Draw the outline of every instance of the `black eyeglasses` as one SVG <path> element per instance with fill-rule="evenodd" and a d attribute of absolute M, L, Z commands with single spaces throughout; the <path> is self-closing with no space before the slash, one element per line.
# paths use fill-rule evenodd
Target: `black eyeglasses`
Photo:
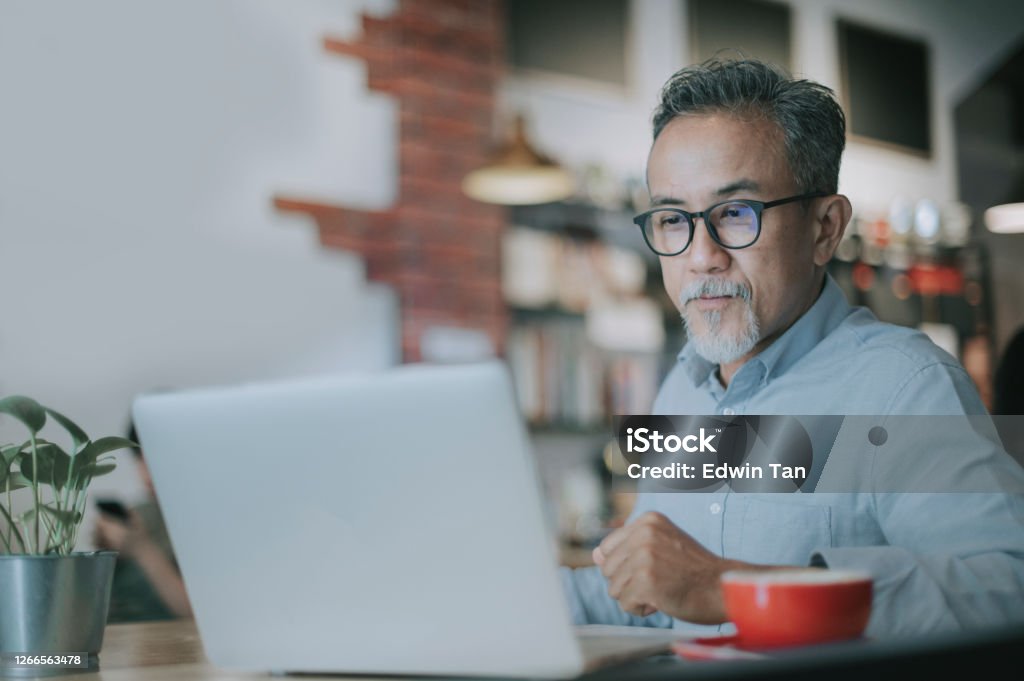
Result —
<path fill-rule="evenodd" d="M 692 213 L 678 208 L 656 208 L 636 216 L 633 222 L 641 228 L 645 242 L 657 255 L 672 256 L 680 254 L 687 249 L 693 238 L 695 218 L 702 218 L 711 238 L 723 248 L 740 249 L 748 247 L 755 243 L 760 235 L 762 211 L 783 204 L 830 195 L 824 191 L 793 196 L 769 202 L 743 199 L 735 199 L 716 204 L 701 212 Z"/>

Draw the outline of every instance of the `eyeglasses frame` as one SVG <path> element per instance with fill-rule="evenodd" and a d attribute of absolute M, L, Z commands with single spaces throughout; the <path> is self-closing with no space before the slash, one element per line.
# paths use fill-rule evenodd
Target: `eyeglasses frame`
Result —
<path fill-rule="evenodd" d="M 633 217 L 633 223 L 637 225 L 647 246 L 658 256 L 670 257 L 682 254 L 692 243 L 696 227 L 695 218 L 701 218 L 709 234 L 717 245 L 732 250 L 738 250 L 752 246 L 760 237 L 762 224 L 761 213 L 765 210 L 773 207 L 798 201 L 829 196 L 830 192 L 811 192 L 766 202 L 748 199 L 731 199 L 717 203 L 702 211 L 693 213 L 674 207 L 657 207 Z M 723 243 L 718 236 L 717 229 L 707 216 L 720 206 L 731 203 L 741 203 L 748 206 L 754 210 L 757 224 L 757 232 L 752 241 L 744 246 L 730 246 Z M 663 211 L 675 212 L 687 218 L 690 227 L 688 240 L 682 249 L 672 253 L 663 253 L 656 249 L 647 235 L 644 225 L 648 218 L 655 213 Z"/>

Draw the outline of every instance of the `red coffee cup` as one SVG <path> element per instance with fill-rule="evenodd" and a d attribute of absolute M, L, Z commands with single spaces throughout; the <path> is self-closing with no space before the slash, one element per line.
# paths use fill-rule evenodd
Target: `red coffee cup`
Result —
<path fill-rule="evenodd" d="M 766 649 L 852 639 L 861 636 L 869 620 L 872 600 L 872 580 L 869 574 L 854 571 L 808 568 L 804 569 L 760 571 L 737 570 L 724 573 L 721 579 L 727 616 L 736 625 L 739 645 L 749 649 Z"/>

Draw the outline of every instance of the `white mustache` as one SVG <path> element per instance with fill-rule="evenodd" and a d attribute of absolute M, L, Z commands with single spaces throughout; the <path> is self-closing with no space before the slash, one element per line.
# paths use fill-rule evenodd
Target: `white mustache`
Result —
<path fill-rule="evenodd" d="M 703 297 L 722 297 L 726 296 L 742 298 L 746 302 L 750 302 L 751 294 L 749 287 L 729 280 L 709 279 L 708 280 L 696 281 L 687 286 L 680 294 L 680 300 L 683 306 L 693 299 Z"/>

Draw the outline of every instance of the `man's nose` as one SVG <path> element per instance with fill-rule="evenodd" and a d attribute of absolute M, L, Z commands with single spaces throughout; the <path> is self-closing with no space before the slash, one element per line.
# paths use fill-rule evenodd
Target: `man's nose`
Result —
<path fill-rule="evenodd" d="M 727 269 L 731 260 L 731 256 L 728 250 L 719 245 L 712 237 L 706 225 L 704 218 L 693 218 L 694 230 L 692 241 L 689 247 L 684 253 L 688 261 L 688 267 L 691 271 L 699 273 L 716 272 Z"/>

